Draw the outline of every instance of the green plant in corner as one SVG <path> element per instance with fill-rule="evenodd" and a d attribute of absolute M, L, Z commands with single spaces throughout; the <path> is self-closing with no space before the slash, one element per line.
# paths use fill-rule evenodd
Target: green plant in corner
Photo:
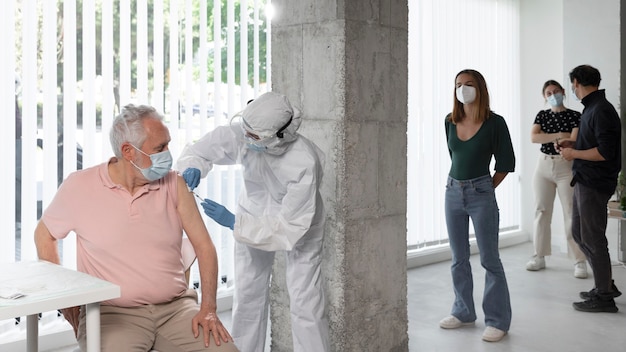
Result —
<path fill-rule="evenodd" d="M 620 204 L 620 208 L 622 211 L 626 211 L 626 194 L 624 193 L 626 189 L 626 177 L 622 171 L 620 171 L 618 175 L 617 185 L 616 190 L 617 199 L 619 200 Z"/>

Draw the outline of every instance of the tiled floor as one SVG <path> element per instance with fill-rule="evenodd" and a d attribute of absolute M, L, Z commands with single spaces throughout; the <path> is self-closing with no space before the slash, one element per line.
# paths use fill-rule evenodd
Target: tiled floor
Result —
<path fill-rule="evenodd" d="M 409 351 L 422 352 L 480 351 L 509 352 L 553 352 L 626 351 L 626 294 L 615 300 L 620 310 L 617 314 L 605 313 L 584 313 L 575 311 L 570 304 L 578 299 L 578 292 L 593 288 L 593 278 L 577 279 L 573 277 L 573 263 L 563 255 L 554 255 L 547 260 L 547 269 L 537 272 L 525 271 L 525 264 L 532 251 L 531 243 L 502 249 L 501 253 L 511 293 L 513 319 L 510 333 L 499 343 L 488 343 L 481 340 L 484 325 L 481 307 L 481 300 L 484 282 L 484 271 L 475 255 L 472 259 L 475 287 L 475 298 L 479 317 L 475 326 L 454 330 L 444 330 L 438 327 L 438 321 L 449 313 L 453 297 L 448 262 L 439 263 L 409 270 L 408 278 Z M 622 291 L 626 291 L 626 267 L 616 262 L 612 272 L 616 283 Z M 229 311 L 222 316 L 225 325 L 230 326 Z M 53 351 L 56 352 L 71 352 L 73 348 Z M 617 259 L 614 250 L 611 258 Z M 613 242 L 611 248 L 617 248 Z"/>
<path fill-rule="evenodd" d="M 547 269 L 536 272 L 525 271 L 525 265 L 532 253 L 532 245 L 528 243 L 501 250 L 501 257 L 505 268 L 511 296 L 513 319 L 509 334 L 499 343 L 487 343 L 480 339 L 485 327 L 481 304 L 484 281 L 484 271 L 477 256 L 472 256 L 472 266 L 474 277 L 474 295 L 478 316 L 475 327 L 468 327 L 456 330 L 445 330 L 438 327 L 438 321 L 449 313 L 453 298 L 453 294 L 449 270 L 449 262 L 435 264 L 411 270 L 408 277 L 409 351 L 438 351 L 551 352 L 626 351 L 626 295 L 616 298 L 619 313 L 586 313 L 575 311 L 572 307 L 572 302 L 579 301 L 578 292 L 593 288 L 593 278 L 577 279 L 573 277 L 573 262 L 564 255 L 553 255 L 547 259 Z M 611 253 L 614 260 L 613 277 L 617 286 L 623 291 L 626 287 L 626 268 L 615 261 L 616 257 Z"/>

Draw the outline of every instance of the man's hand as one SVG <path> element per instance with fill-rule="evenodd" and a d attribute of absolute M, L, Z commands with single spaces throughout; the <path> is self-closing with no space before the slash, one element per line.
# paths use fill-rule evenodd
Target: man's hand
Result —
<path fill-rule="evenodd" d="M 559 152 L 563 159 L 567 160 L 568 161 L 574 160 L 575 158 L 574 154 L 576 150 L 571 148 L 563 148 L 559 150 Z"/>
<path fill-rule="evenodd" d="M 574 156 L 575 149 L 573 149 L 575 144 L 575 142 L 570 140 L 563 140 L 557 139 L 554 143 L 554 147 L 555 149 L 565 160 L 570 161 L 576 158 Z"/>
<path fill-rule="evenodd" d="M 215 311 L 211 311 L 207 308 L 201 306 L 201 308 L 197 315 L 192 319 L 192 330 L 195 338 L 199 337 L 199 332 L 198 325 L 202 326 L 205 345 L 205 347 L 209 347 L 210 340 L 209 333 L 212 334 L 217 346 L 220 346 L 222 341 L 227 342 L 232 342 L 233 340 L 227 329 L 223 326 Z"/>
<path fill-rule="evenodd" d="M 554 143 L 554 147 L 556 151 L 560 151 L 561 149 L 568 148 L 573 148 L 575 143 L 574 141 L 570 140 L 557 139 Z"/>
<path fill-rule="evenodd" d="M 64 309 L 61 309 L 61 312 L 66 320 L 68 321 L 73 328 L 75 335 L 76 339 L 77 337 L 79 322 L 80 307 L 76 306 L 77 307 L 72 307 Z"/>

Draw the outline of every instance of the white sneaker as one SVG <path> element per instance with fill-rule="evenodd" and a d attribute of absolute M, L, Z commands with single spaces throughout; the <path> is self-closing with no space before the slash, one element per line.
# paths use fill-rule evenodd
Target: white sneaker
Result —
<path fill-rule="evenodd" d="M 576 278 L 585 279 L 588 277 L 587 267 L 585 261 L 580 261 L 582 262 L 577 262 L 574 266 L 574 275 Z"/>
<path fill-rule="evenodd" d="M 533 257 L 526 265 L 526 270 L 531 271 L 537 271 L 545 268 L 546 266 L 544 257 L 534 256 Z"/>
<path fill-rule="evenodd" d="M 497 342 L 501 340 L 507 333 L 507 332 L 496 328 L 491 326 L 487 326 L 482 336 L 482 340 L 489 342 Z"/>
<path fill-rule="evenodd" d="M 439 321 L 439 326 L 444 329 L 455 329 L 463 326 L 467 326 L 474 325 L 474 322 L 463 322 L 459 320 L 459 319 L 452 315 L 451 315 Z"/>

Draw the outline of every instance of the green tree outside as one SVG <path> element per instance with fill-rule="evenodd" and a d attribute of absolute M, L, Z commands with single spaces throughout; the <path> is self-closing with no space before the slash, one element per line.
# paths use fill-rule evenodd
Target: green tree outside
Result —
<path fill-rule="evenodd" d="M 222 62 L 222 71 L 219 76 L 220 82 L 227 83 L 227 49 L 229 45 L 235 45 L 235 83 L 239 84 L 241 80 L 240 60 L 241 46 L 241 15 L 247 16 L 248 58 L 248 72 L 247 83 L 252 86 L 254 79 L 254 64 L 253 60 L 254 40 L 254 1 L 249 0 L 246 10 L 242 12 L 240 0 L 234 0 L 235 18 L 235 43 L 227 43 L 227 12 L 228 0 L 221 0 L 220 10 L 221 30 L 220 37 L 222 46 L 219 58 Z M 102 14 L 101 10 L 103 1 L 113 1 L 113 26 L 114 72 L 119 72 L 120 62 L 120 36 L 119 29 L 120 25 L 119 12 L 120 2 L 129 0 L 96 0 L 95 24 L 83 24 L 82 14 L 83 0 L 76 0 L 76 33 L 68 35 L 76 35 L 76 75 L 78 82 L 83 80 L 82 58 L 83 54 L 83 28 L 87 26 L 96 26 L 96 74 L 102 74 L 102 50 L 100 38 L 102 37 Z M 64 54 L 64 36 L 69 34 L 63 32 L 63 0 L 58 0 L 57 5 L 57 86 L 62 97 L 64 76 L 63 70 Z M 216 76 L 213 67 L 214 59 L 212 43 L 215 37 L 214 28 L 215 15 L 213 10 L 214 0 L 207 0 L 207 46 L 209 50 L 207 57 L 207 82 L 213 82 Z M 266 61 L 267 25 L 264 11 L 259 11 L 259 83 L 266 83 L 267 73 Z M 170 1 L 163 0 L 163 45 L 164 49 L 163 58 L 166 81 L 165 88 L 169 86 L 167 69 L 171 66 L 169 49 L 171 24 L 169 22 Z M 154 56 L 154 20 L 154 0 L 147 0 L 148 20 L 148 52 L 150 65 L 148 74 L 149 78 L 149 87 L 153 88 L 153 78 L 154 68 L 151 63 Z M 193 1 L 193 58 L 197 57 L 200 44 L 200 1 Z M 21 24 L 23 1 L 16 0 L 16 66 L 19 72 L 21 65 Z M 137 37 L 137 0 L 130 0 L 131 16 L 131 43 L 136 43 Z M 137 87 L 137 58 L 136 45 L 131 44 L 131 87 Z M 179 38 L 179 52 L 181 58 L 186 56 L 183 38 L 184 30 L 184 19 L 177 24 L 181 38 Z M 41 47 L 42 4 L 37 2 L 38 22 L 38 47 Z M 117 73 L 116 75 L 115 89 L 116 105 L 120 106 L 118 90 Z M 41 77 L 42 59 L 39 54 L 38 61 L 39 78 Z M 199 68 L 196 64 L 194 71 L 194 80 L 199 79 Z M 179 18 L 183 19 L 185 10 L 181 4 Z M 59 102 L 59 116 L 61 119 L 63 98 Z M 78 121 L 82 121 L 82 109 L 78 109 Z M 184 63 L 180 62 L 177 67 L 182 70 Z M 261 1 L 259 6 L 263 7 L 266 1 Z"/>

